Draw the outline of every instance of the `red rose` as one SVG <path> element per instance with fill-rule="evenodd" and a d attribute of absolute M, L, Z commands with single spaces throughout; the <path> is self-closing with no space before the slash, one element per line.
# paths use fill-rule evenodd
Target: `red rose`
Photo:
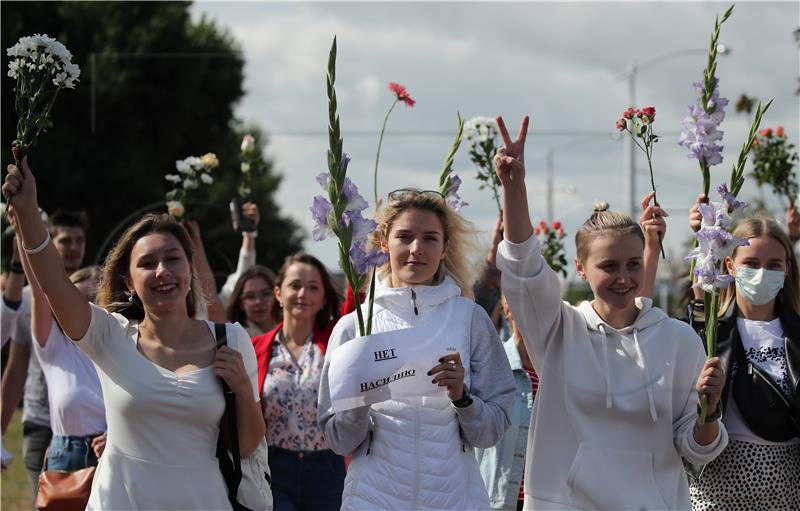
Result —
<path fill-rule="evenodd" d="M 541 229 L 540 231 L 539 227 L 534 227 L 533 231 L 534 233 L 534 235 L 539 236 L 541 233 Z"/>
<path fill-rule="evenodd" d="M 415 105 L 416 101 L 410 97 L 409 93 L 404 86 L 394 82 L 389 83 L 389 88 L 395 95 L 397 100 L 404 102 L 407 106 L 412 107 Z"/>
<path fill-rule="evenodd" d="M 758 138 L 754 138 L 753 141 L 753 145 L 756 146 L 760 144 L 759 140 Z"/>
<path fill-rule="evenodd" d="M 561 228 L 561 222 L 557 220 L 552 223 L 552 228 L 557 230 Z"/>
<path fill-rule="evenodd" d="M 775 133 L 777 137 L 783 138 L 785 135 L 783 126 L 778 126 Z"/>
<path fill-rule="evenodd" d="M 634 108 L 630 107 L 631 108 L 626 109 L 622 115 L 623 120 L 624 119 L 632 119 L 636 113 L 636 111 Z"/>
<path fill-rule="evenodd" d="M 771 137 L 772 133 L 772 129 L 771 128 L 767 128 L 763 130 L 761 130 L 760 135 L 764 136 L 765 137 Z"/>
<path fill-rule="evenodd" d="M 642 118 L 651 123 L 655 120 L 656 111 L 655 107 L 650 106 L 643 108 L 639 111 Z"/>
<path fill-rule="evenodd" d="M 618 131 L 622 131 L 626 130 L 627 124 L 626 119 L 624 118 L 620 118 L 616 123 L 615 127 Z"/>
<path fill-rule="evenodd" d="M 558 228 L 557 230 L 557 234 L 559 237 L 563 237 L 565 234 L 564 230 L 562 228 Z"/>

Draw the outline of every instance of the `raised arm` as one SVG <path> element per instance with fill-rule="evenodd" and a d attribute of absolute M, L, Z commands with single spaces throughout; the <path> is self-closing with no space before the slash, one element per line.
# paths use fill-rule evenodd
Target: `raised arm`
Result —
<path fill-rule="evenodd" d="M 242 231 L 242 242 L 239 253 L 236 270 L 228 276 L 219 293 L 219 299 L 223 307 L 227 307 L 230 303 L 231 296 L 238 280 L 242 274 L 256 264 L 256 248 L 255 239 L 257 236 L 257 230 L 260 220 L 259 210 L 256 204 L 251 202 L 247 202 L 242 205 L 242 212 L 243 216 L 251 220 L 254 226 L 253 231 Z"/>
<path fill-rule="evenodd" d="M 642 229 L 645 238 L 644 261 L 644 278 L 642 284 L 640 295 L 653 299 L 654 289 L 660 253 L 660 241 L 664 238 L 666 231 L 666 223 L 664 219 L 668 215 L 660 206 L 649 204 L 655 198 L 655 192 L 650 192 L 641 200 L 642 214 L 639 220 L 639 224 Z"/>
<path fill-rule="evenodd" d="M 81 339 L 88 329 L 91 318 L 89 303 L 68 279 L 62 261 L 38 212 L 36 182 L 25 155 L 22 160 L 22 169 L 9 165 L 2 192 L 15 211 L 22 247 L 25 252 L 32 271 L 32 277 L 35 277 L 48 300 L 54 314 L 66 335 L 72 339 Z M 15 156 L 18 149 L 14 148 Z"/>
<path fill-rule="evenodd" d="M 497 117 L 498 128 L 505 145 L 498 150 L 495 159 L 496 172 L 502 185 L 503 195 L 503 214 L 504 238 L 513 243 L 519 244 L 529 239 L 533 233 L 533 229 L 529 214 L 525 181 L 524 153 L 525 143 L 529 121 L 529 116 L 524 116 L 517 139 L 512 142 L 502 117 Z"/>
<path fill-rule="evenodd" d="M 24 251 L 20 250 L 22 264 L 26 275 L 30 275 L 29 282 L 31 293 L 31 331 L 33 339 L 43 347 L 45 346 L 53 324 L 53 316 L 51 311 L 49 302 L 33 273 L 29 262 Z"/>
<path fill-rule="evenodd" d="M 207 259 L 202 240 L 198 223 L 193 220 L 183 222 L 192 240 L 194 255 L 194 262 L 204 297 L 207 301 L 206 306 L 207 318 L 212 321 L 217 322 L 224 322 L 227 320 L 224 308 L 216 292 L 216 285 L 213 274 Z"/>

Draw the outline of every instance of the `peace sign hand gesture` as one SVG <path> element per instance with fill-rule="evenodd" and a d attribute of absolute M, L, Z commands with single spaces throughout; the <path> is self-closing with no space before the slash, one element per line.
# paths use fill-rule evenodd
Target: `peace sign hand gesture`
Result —
<path fill-rule="evenodd" d="M 516 140 L 512 141 L 501 115 L 496 118 L 499 132 L 503 140 L 504 146 L 498 149 L 494 159 L 496 172 L 501 183 L 504 187 L 508 186 L 519 185 L 524 178 L 525 174 L 524 159 L 524 152 L 528 126 L 529 122 L 529 117 L 525 116 L 522 121 L 519 133 Z"/>

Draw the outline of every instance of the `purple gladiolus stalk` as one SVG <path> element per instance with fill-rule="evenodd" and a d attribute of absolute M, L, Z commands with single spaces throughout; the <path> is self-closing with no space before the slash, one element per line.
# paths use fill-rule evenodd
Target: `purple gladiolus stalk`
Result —
<path fill-rule="evenodd" d="M 369 234 L 378 226 L 373 220 L 363 217 L 362 212 L 370 207 L 360 194 L 357 187 L 346 175 L 350 159 L 342 150 L 342 141 L 337 110 L 337 100 L 334 86 L 335 80 L 336 38 L 334 37 L 328 60 L 327 86 L 329 123 L 329 148 L 327 154 L 328 173 L 322 173 L 315 179 L 327 193 L 328 197 L 315 196 L 310 210 L 315 224 L 313 235 L 317 242 L 331 236 L 338 238 L 339 256 L 339 263 L 357 300 L 366 281 L 369 271 L 373 268 L 368 314 L 365 322 L 360 304 L 356 303 L 356 313 L 360 336 L 369 335 L 371 331 L 375 273 L 375 267 L 385 264 L 387 255 L 367 246 Z"/>

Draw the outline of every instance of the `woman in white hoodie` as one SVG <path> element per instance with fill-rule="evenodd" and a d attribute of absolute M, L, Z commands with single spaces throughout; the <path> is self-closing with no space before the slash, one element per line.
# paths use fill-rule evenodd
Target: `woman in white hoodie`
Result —
<path fill-rule="evenodd" d="M 378 225 L 371 242 L 389 253 L 389 260 L 379 271 L 374 300 L 373 333 L 417 327 L 452 353 L 437 360 L 439 353 L 431 353 L 431 377 L 443 390 L 440 397 L 422 396 L 391 400 L 337 413 L 332 412 L 328 375 L 330 356 L 336 348 L 358 336 L 353 313 L 344 316 L 333 329 L 322 376 L 319 397 L 319 418 L 328 446 L 339 454 L 352 456 L 343 491 L 342 509 L 422 509 L 489 510 L 488 496 L 472 448 L 493 446 L 507 430 L 516 387 L 509 364 L 492 322 L 484 310 L 471 299 L 471 285 L 466 262 L 467 223 L 447 205 L 440 193 L 400 190 L 390 194 L 388 203 L 378 212 Z"/>
<path fill-rule="evenodd" d="M 607 205 L 600 207 L 576 234 L 578 274 L 589 283 L 595 298 L 576 307 L 560 300 L 559 280 L 543 259 L 529 217 L 525 183 L 524 146 L 528 121 L 525 117 L 518 139 L 512 142 L 500 117 L 498 123 L 505 144 L 495 159 L 496 171 L 503 185 L 505 239 L 499 247 L 498 266 L 502 272 L 502 286 L 540 380 L 529 436 L 524 485 L 526 509 L 568 510 L 581 509 L 690 509 L 689 489 L 680 457 L 702 465 L 716 457 L 727 444 L 727 433 L 716 419 L 699 426 L 697 419 L 698 392 L 709 396 L 710 410 L 714 412 L 725 380 L 718 359 L 707 360 L 696 335 L 688 325 L 669 318 L 641 295 L 645 280 L 643 264 L 644 238 L 641 228 L 627 215 L 606 211 Z"/>

